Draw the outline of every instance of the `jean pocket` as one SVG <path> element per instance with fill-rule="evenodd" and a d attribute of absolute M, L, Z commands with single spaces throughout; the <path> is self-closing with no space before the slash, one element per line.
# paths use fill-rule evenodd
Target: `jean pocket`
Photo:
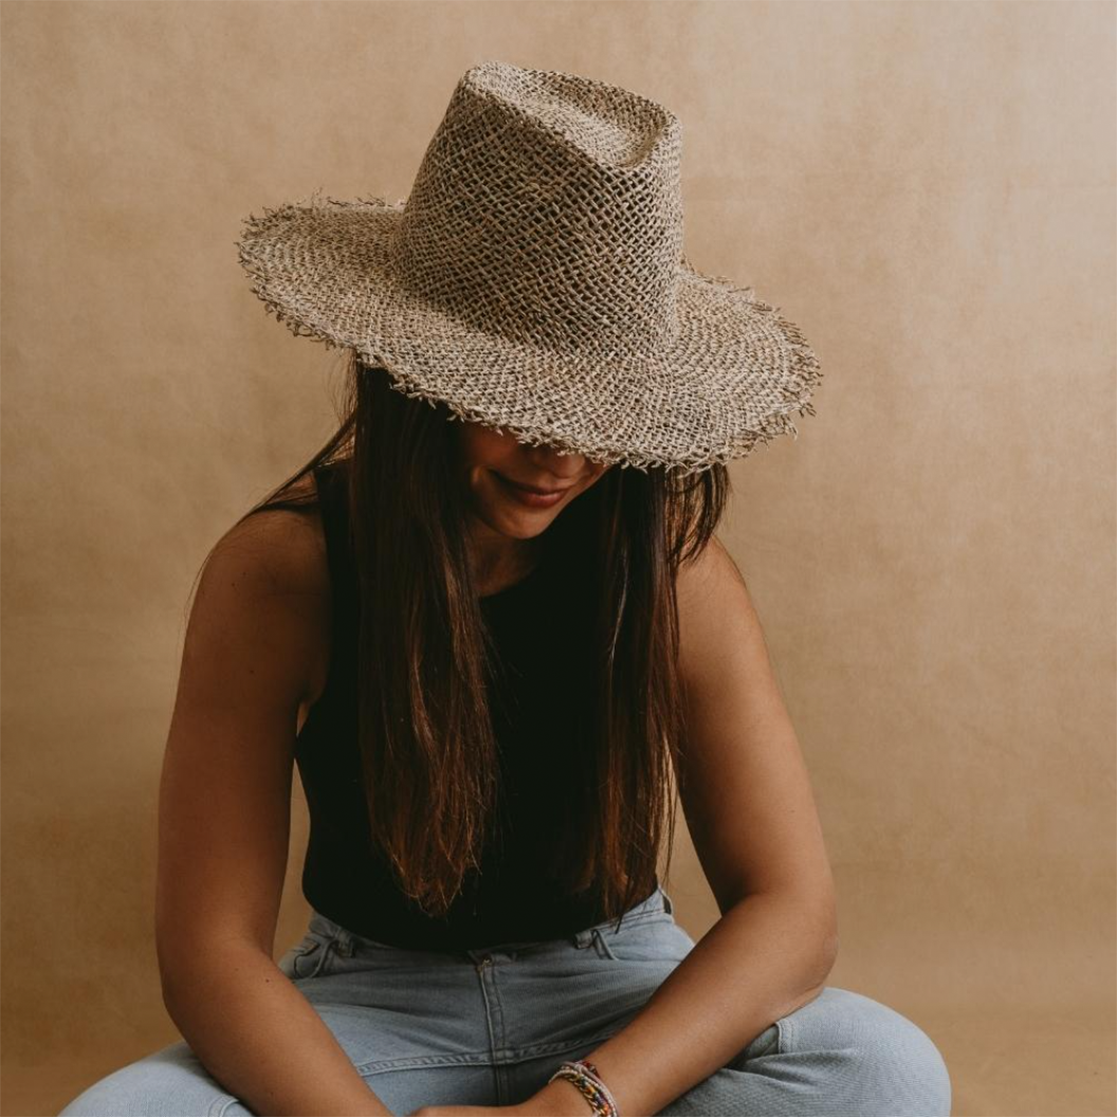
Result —
<path fill-rule="evenodd" d="M 618 933 L 611 927 L 604 929 L 595 928 L 593 933 L 594 943 L 600 957 L 621 963 L 629 962 L 666 965 L 672 967 L 682 961 L 695 946 L 694 940 L 673 918 L 670 913 L 659 913 L 630 923 L 626 920 Z"/>

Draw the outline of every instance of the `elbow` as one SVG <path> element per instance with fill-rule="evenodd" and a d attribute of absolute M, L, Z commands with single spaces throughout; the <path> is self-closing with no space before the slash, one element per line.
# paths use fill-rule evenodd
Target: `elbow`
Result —
<path fill-rule="evenodd" d="M 820 981 L 825 981 L 836 963 L 839 946 L 839 939 L 836 927 L 825 938 L 822 945 L 820 963 L 822 974 Z"/>
<path fill-rule="evenodd" d="M 171 1019 L 178 1025 L 182 1011 L 189 1012 L 198 1001 L 210 999 L 216 990 L 224 986 L 227 975 L 237 968 L 228 954 L 228 946 L 218 947 L 164 950 L 159 951 L 159 970 L 161 995 L 164 1007 Z"/>
<path fill-rule="evenodd" d="M 794 1005 L 793 1010 L 812 1000 L 822 992 L 836 961 L 838 949 L 838 939 L 836 930 L 821 939 L 805 968 L 805 982 L 806 990 Z"/>
<path fill-rule="evenodd" d="M 829 931 L 816 937 L 813 950 L 805 957 L 798 987 L 800 991 L 793 999 L 781 1008 L 781 1015 L 786 1015 L 808 1004 L 820 995 L 826 987 L 827 980 L 836 961 L 838 949 L 838 937 L 836 927 L 832 927 Z"/>
<path fill-rule="evenodd" d="M 820 955 L 825 968 L 825 974 L 828 975 L 836 962 L 839 948 L 839 934 L 836 896 L 832 890 L 828 893 L 820 924 Z"/>
<path fill-rule="evenodd" d="M 803 969 L 811 989 L 816 992 L 823 987 L 836 962 L 839 946 L 839 939 L 836 897 L 830 890 L 821 899 L 817 893 L 804 894 L 800 889 L 790 889 L 784 892 L 768 893 L 753 893 L 741 902 L 748 903 L 763 894 L 783 908 L 791 926 L 796 927 Z"/>
<path fill-rule="evenodd" d="M 825 916 L 820 922 L 817 953 L 818 975 L 818 986 L 822 986 L 836 963 L 839 949 L 839 938 L 836 905 L 831 897 L 831 902 L 827 905 Z"/>
<path fill-rule="evenodd" d="M 197 948 L 185 948 L 180 945 L 171 946 L 163 937 L 156 937 L 156 950 L 162 1000 L 165 1008 L 174 1021 L 176 1008 L 183 992 L 197 984 L 197 977 L 191 971 L 197 969 L 196 961 L 205 954 Z"/>
<path fill-rule="evenodd" d="M 835 897 L 831 893 L 823 904 L 819 904 L 817 900 L 808 901 L 805 909 L 801 904 L 799 908 L 800 914 L 806 909 L 811 930 L 809 940 L 811 947 L 810 952 L 813 959 L 812 974 L 816 987 L 821 988 L 836 963 L 839 947 L 839 935 Z"/>
<path fill-rule="evenodd" d="M 191 981 L 169 969 L 165 969 L 161 972 L 160 979 L 161 996 L 164 1008 L 168 1015 L 177 1025 L 183 996 L 191 987 Z"/>

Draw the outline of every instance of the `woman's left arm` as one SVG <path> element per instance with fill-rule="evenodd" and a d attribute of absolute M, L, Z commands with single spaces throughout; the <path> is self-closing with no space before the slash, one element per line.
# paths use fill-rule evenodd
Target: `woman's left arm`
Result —
<path fill-rule="evenodd" d="M 679 577 L 680 666 L 686 699 L 686 731 L 678 790 L 694 846 L 722 915 L 626 1027 L 585 1057 L 596 1066 L 624 1117 L 653 1114 L 725 1065 L 766 1027 L 819 995 L 836 958 L 838 938 L 834 884 L 806 766 L 772 669 L 761 627 L 743 579 L 717 537 Z M 518 1109 L 525 1113 L 587 1115 L 590 1108 L 571 1083 L 557 1079 Z"/>

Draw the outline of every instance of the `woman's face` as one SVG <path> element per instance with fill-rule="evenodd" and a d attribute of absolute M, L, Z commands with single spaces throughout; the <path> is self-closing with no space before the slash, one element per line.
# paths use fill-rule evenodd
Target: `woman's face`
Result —
<path fill-rule="evenodd" d="M 511 538 L 528 539 L 544 532 L 566 506 L 593 485 L 610 467 L 592 462 L 580 454 L 565 454 L 549 446 L 530 446 L 522 444 L 510 432 L 499 433 L 479 423 L 463 421 L 460 425 L 459 443 L 467 490 L 475 516 L 495 532 Z M 549 495 L 535 497 L 516 487 L 514 483 L 547 491 Z"/>

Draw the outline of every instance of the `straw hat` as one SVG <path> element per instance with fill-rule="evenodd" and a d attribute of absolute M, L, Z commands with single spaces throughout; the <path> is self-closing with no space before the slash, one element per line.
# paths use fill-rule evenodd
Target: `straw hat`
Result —
<path fill-rule="evenodd" d="M 469 69 L 459 81 L 421 163 L 408 198 L 391 204 L 381 197 L 340 201 L 314 194 L 245 220 L 238 255 L 266 309 L 296 334 L 355 350 L 366 362 L 386 367 L 397 391 L 447 405 L 454 416 L 512 433 L 525 445 L 548 444 L 605 464 L 698 471 L 748 454 L 756 445 L 786 433 L 799 437 L 790 413 L 815 414 L 809 400 L 821 376 L 817 359 L 798 329 L 749 289 L 695 270 L 684 256 L 680 176 L 681 124 L 664 106 L 622 88 L 582 77 L 490 61 Z"/>

